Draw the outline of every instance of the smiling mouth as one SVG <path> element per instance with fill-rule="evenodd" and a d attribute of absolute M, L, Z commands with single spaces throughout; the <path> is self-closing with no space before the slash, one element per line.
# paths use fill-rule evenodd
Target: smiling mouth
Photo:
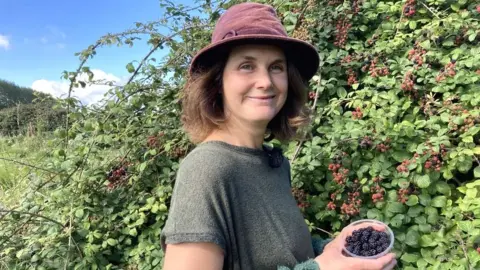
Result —
<path fill-rule="evenodd" d="M 251 99 L 262 100 L 267 100 L 272 99 L 276 96 L 265 96 L 261 97 L 247 97 Z"/>

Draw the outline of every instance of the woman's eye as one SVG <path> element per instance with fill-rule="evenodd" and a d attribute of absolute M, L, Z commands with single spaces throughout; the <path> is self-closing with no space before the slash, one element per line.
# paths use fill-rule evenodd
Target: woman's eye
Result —
<path fill-rule="evenodd" d="M 253 68 L 252 65 L 248 64 L 244 64 L 240 66 L 241 69 L 245 69 L 250 70 Z"/>
<path fill-rule="evenodd" d="M 283 71 L 283 66 L 279 65 L 275 65 L 271 67 L 273 68 L 272 69 L 274 70 Z"/>

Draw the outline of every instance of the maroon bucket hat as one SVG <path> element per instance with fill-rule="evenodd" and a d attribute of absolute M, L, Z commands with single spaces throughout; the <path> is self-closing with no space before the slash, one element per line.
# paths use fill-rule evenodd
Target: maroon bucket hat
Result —
<path fill-rule="evenodd" d="M 248 44 L 267 44 L 276 45 L 283 48 L 288 61 L 292 62 L 298 69 L 304 80 L 307 81 L 313 77 L 317 70 L 319 65 L 319 57 L 315 47 L 308 43 L 299 39 L 293 38 L 288 36 L 280 20 L 277 16 L 275 9 L 270 5 L 248 2 L 235 5 L 229 8 L 219 19 L 212 34 L 211 43 L 199 51 L 192 60 L 190 66 L 189 73 L 192 74 L 204 68 L 207 68 L 213 65 L 223 53 L 227 53 L 230 48 L 235 45 Z"/>

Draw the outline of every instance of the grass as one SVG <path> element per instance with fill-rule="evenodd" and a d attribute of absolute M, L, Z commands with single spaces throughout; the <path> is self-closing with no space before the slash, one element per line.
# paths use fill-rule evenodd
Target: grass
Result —
<path fill-rule="evenodd" d="M 28 136 L 6 137 L 0 137 L 0 203 L 7 207 L 11 207 L 18 203 L 29 184 L 29 177 L 32 173 L 36 173 L 38 170 L 22 164 L 36 165 L 49 154 L 47 142 L 50 135 L 42 135 L 44 136 L 26 137 Z"/>

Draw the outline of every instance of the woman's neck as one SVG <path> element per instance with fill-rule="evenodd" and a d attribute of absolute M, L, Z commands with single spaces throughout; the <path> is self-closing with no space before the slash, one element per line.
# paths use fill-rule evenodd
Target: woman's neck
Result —
<path fill-rule="evenodd" d="M 218 129 L 214 130 L 204 141 L 210 141 L 214 140 L 221 141 L 237 146 L 261 149 L 263 145 L 266 127 L 256 127 L 241 125 L 240 123 L 236 123 L 236 125 L 227 125 L 223 126 Z"/>

